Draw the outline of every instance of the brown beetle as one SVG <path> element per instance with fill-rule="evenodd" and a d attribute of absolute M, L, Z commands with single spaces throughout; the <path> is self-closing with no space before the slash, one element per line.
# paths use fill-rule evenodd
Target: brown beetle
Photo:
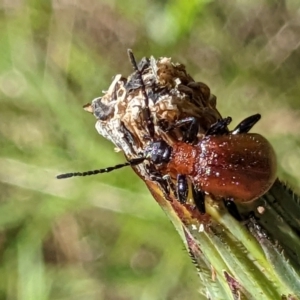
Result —
<path fill-rule="evenodd" d="M 168 171 L 188 176 L 195 186 L 196 190 L 202 190 L 217 197 L 229 199 L 241 202 L 247 202 L 255 200 L 269 190 L 276 178 L 276 155 L 270 143 L 262 136 L 258 134 L 246 133 L 245 129 L 240 132 L 239 129 L 244 126 L 239 125 L 236 129 L 227 134 L 217 135 L 208 135 L 195 145 L 179 142 L 172 145 L 172 152 L 167 167 Z M 255 120 L 259 119 L 260 115 L 256 114 L 246 119 L 241 124 L 251 123 Z"/>
<path fill-rule="evenodd" d="M 175 142 L 172 147 L 163 140 L 154 140 L 154 126 L 149 106 L 149 100 L 141 74 L 132 52 L 128 50 L 129 56 L 140 83 L 145 103 L 145 122 L 147 130 L 151 139 L 142 156 L 122 164 L 102 169 L 84 172 L 69 173 L 58 175 L 58 179 L 80 176 L 92 175 L 109 172 L 127 166 L 134 166 L 142 163 L 146 160 L 158 167 L 157 169 L 164 175 L 170 173 L 177 175 L 176 193 L 178 200 L 182 203 L 186 203 L 188 192 L 188 177 L 192 183 L 192 190 L 195 203 L 200 212 L 205 213 L 205 194 L 211 194 L 216 200 L 221 199 L 228 205 L 234 201 L 241 202 L 248 202 L 256 199 L 267 192 L 276 179 L 276 156 L 271 145 L 265 138 L 258 134 L 249 134 L 248 132 L 260 118 L 259 114 L 252 115 L 241 122 L 234 130 L 230 131 L 226 127 L 232 122 L 230 117 L 222 119 L 211 126 L 201 140 L 197 139 L 199 126 L 196 119 L 192 117 L 179 120 L 165 131 L 169 131 L 175 128 L 188 125 L 188 130 L 183 131 L 184 141 Z M 164 180 L 163 176 L 154 175 L 160 181 Z"/>

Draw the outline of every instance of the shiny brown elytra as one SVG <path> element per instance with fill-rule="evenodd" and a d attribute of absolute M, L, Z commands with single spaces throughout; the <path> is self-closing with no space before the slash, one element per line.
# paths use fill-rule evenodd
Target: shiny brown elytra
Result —
<path fill-rule="evenodd" d="M 183 174 L 188 176 L 196 188 L 217 197 L 230 199 L 241 202 L 248 202 L 258 198 L 269 190 L 276 178 L 276 156 L 272 146 L 264 137 L 258 134 L 234 134 L 211 136 L 204 137 L 197 145 L 192 145 L 180 142 L 174 144 L 173 146 L 171 158 L 166 168 L 171 172 Z"/>

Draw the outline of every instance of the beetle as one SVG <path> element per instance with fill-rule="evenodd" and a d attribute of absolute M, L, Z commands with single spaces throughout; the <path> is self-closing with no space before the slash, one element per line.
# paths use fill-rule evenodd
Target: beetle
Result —
<path fill-rule="evenodd" d="M 276 156 L 273 148 L 269 142 L 262 136 L 258 134 L 248 132 L 261 117 L 258 113 L 245 119 L 232 131 L 226 133 L 226 127 L 231 121 L 230 117 L 223 119 L 216 123 L 206 132 L 205 137 L 198 141 L 195 145 L 181 142 L 177 142 L 172 145 L 172 153 L 166 166 L 167 172 L 176 172 L 183 188 L 181 192 L 179 184 L 179 194 L 183 194 L 180 198 L 184 203 L 186 195 L 184 180 L 181 175 L 188 176 L 198 191 L 201 190 L 216 197 L 241 202 L 250 202 L 262 196 L 272 185 L 276 178 Z"/>
<path fill-rule="evenodd" d="M 138 81 L 138 86 L 141 90 L 145 104 L 144 114 L 144 125 L 149 135 L 149 141 L 140 157 L 129 160 L 127 162 L 110 167 L 92 171 L 61 174 L 56 177 L 60 179 L 76 176 L 84 176 L 105 173 L 128 166 L 135 166 L 141 164 L 146 160 L 160 171 L 154 177 L 159 181 L 164 180 L 163 174 L 177 174 L 176 194 L 178 199 L 182 204 L 186 203 L 188 194 L 188 179 L 192 184 L 192 192 L 196 207 L 201 213 L 205 213 L 205 194 L 209 194 L 216 200 L 223 200 L 229 208 L 233 202 L 243 203 L 253 201 L 268 191 L 276 179 L 276 155 L 270 143 L 261 135 L 247 132 L 262 118 L 259 114 L 252 115 L 241 122 L 230 132 L 227 127 L 233 120 L 229 117 L 220 119 L 208 129 L 203 138 L 198 139 L 197 135 L 199 127 L 196 117 L 189 117 L 179 120 L 164 130 L 170 131 L 177 127 L 189 128 L 183 132 L 183 141 L 177 141 L 170 145 L 164 140 L 155 138 L 155 128 L 149 105 L 149 100 L 141 72 L 138 67 L 132 51 L 127 51 Z"/>

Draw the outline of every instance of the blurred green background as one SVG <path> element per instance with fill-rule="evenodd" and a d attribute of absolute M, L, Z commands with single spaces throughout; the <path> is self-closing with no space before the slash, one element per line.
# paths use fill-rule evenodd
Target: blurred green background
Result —
<path fill-rule="evenodd" d="M 299 192 L 300 166 L 300 50 L 300 4 L 298 0 L 231 1 L 184 1 L 134 0 L 130 1 L 88 0 L 84 1 L 68 0 L 2 0 L 0 24 L 0 179 L 1 191 L 0 214 L 0 299 L 42 300 L 47 299 L 114 299 L 118 300 L 137 299 L 199 299 L 197 274 L 176 232 L 143 184 L 130 168 L 98 176 L 58 181 L 54 176 L 61 172 L 89 170 L 113 165 L 124 161 L 123 156 L 114 152 L 113 145 L 98 135 L 94 127 L 95 118 L 82 110 L 82 106 L 107 90 L 113 76 L 120 73 L 127 77 L 132 71 L 126 52 L 131 47 L 138 59 L 149 55 L 172 57 L 173 61 L 183 63 L 195 80 L 207 83 L 218 98 L 218 107 L 223 116 L 233 116 L 233 127 L 245 117 L 258 112 L 262 114 L 262 119 L 253 130 L 264 135 L 272 142 L 278 155 L 280 177 Z"/>

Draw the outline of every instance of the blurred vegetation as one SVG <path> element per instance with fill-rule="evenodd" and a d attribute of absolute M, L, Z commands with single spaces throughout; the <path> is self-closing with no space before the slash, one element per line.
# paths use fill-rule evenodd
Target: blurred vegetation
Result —
<path fill-rule="evenodd" d="M 258 112 L 264 116 L 254 130 L 263 134 L 272 142 L 278 155 L 280 177 L 288 182 L 299 191 L 300 167 L 300 100 L 300 3 L 295 0 L 233 1 L 209 0 L 179 1 L 61 0 L 2 0 L 0 24 L 0 109 L 1 113 L 0 132 L 0 179 L 1 191 L 0 214 L 0 299 L 121 299 L 198 299 L 198 276 L 178 236 L 143 184 L 129 168 L 95 177 L 56 181 L 55 175 L 62 172 L 86 170 L 109 166 L 124 161 L 122 155 L 114 152 L 112 145 L 96 133 L 94 117 L 84 112 L 81 107 L 107 89 L 114 75 L 120 73 L 126 76 L 133 71 L 125 53 L 127 48 L 132 48 L 137 58 L 145 56 L 166 56 L 184 64 L 195 80 L 207 83 L 218 98 L 218 107 L 223 116 L 233 116 L 233 126 L 245 117 Z"/>

